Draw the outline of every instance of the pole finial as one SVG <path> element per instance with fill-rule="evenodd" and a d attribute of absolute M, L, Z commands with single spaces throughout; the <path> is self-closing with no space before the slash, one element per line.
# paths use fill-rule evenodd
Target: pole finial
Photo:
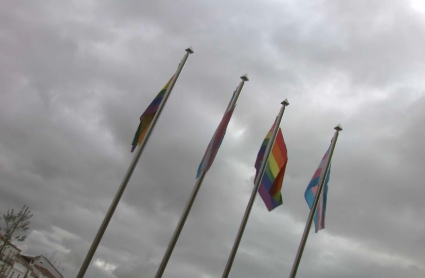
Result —
<path fill-rule="evenodd" d="M 249 81 L 248 75 L 246 74 L 240 77 L 240 78 L 245 81 Z"/>
<path fill-rule="evenodd" d="M 289 101 L 286 99 L 280 103 L 283 104 L 281 105 L 288 106 L 289 105 Z"/>
<path fill-rule="evenodd" d="M 184 50 L 190 54 L 194 53 L 192 46 L 191 46 L 188 48 Z"/>
<path fill-rule="evenodd" d="M 334 129 L 338 131 L 342 131 L 343 129 L 341 125 L 339 123 Z"/>

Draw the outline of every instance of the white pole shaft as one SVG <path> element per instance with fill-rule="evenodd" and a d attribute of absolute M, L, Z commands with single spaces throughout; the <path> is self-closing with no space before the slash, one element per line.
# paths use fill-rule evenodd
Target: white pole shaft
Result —
<path fill-rule="evenodd" d="M 242 80 L 238 86 L 236 90 L 235 95 L 232 99 L 232 100 L 229 104 L 224 114 L 224 115 L 236 104 L 240 94 L 244 85 L 244 81 L 246 80 Z"/>
<path fill-rule="evenodd" d="M 303 252 L 309 233 L 312 223 L 317 206 L 320 199 L 320 196 L 323 190 L 324 185 L 328 171 L 331 160 L 339 133 L 339 129 L 337 129 L 332 140 L 331 148 L 326 164 L 325 172 L 321 176 L 319 182 L 319 188 L 314 201 L 312 209 L 310 211 L 305 228 L 293 266 L 289 278 L 295 278 L 297 273 L 298 268 Z"/>
<path fill-rule="evenodd" d="M 227 278 L 229 274 L 236 254 L 242 237 L 250 214 L 251 210 L 257 194 L 257 192 L 261 183 L 270 154 L 273 145 L 278 131 L 283 114 L 287 105 L 284 101 L 283 105 L 277 117 L 274 128 L 268 142 L 260 169 L 257 176 L 253 190 L 240 226 L 230 254 L 225 268 L 223 273 L 222 278 Z"/>
<path fill-rule="evenodd" d="M 156 275 L 155 278 L 160 278 L 163 274 L 176 244 L 184 225 L 192 206 L 194 201 L 201 186 L 204 178 L 208 170 L 201 170 L 200 175 L 195 184 L 191 194 L 183 212 L 180 219 L 178 224 L 171 239 L 162 260 Z M 233 100 L 229 106 L 232 107 L 236 102 L 242 89 L 244 84 L 244 80 L 242 80 L 238 87 Z"/>
<path fill-rule="evenodd" d="M 140 146 L 133 158 L 131 163 L 117 192 L 107 213 L 96 235 L 77 276 L 77 278 L 81 278 L 84 277 L 86 271 L 100 242 L 107 227 L 114 212 L 129 181 L 134 170 L 154 127 L 155 127 L 156 122 L 160 115 L 162 110 L 165 105 L 170 94 L 190 54 L 193 53 L 190 48 L 186 49 L 186 53 L 182 61 L 179 65 L 177 70 L 167 89 L 155 115 L 152 120 L 152 121 Z"/>
<path fill-rule="evenodd" d="M 198 179 L 197 179 L 188 201 L 185 207 L 178 224 L 170 241 L 168 246 L 155 277 L 157 278 L 162 276 L 168 263 L 170 257 L 176 244 L 183 227 L 190 211 L 206 173 L 206 170 L 202 170 Z"/>

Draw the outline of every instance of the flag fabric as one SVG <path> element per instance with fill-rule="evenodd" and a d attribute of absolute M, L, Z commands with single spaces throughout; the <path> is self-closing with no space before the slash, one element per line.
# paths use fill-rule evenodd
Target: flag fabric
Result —
<path fill-rule="evenodd" d="M 305 198 L 307 203 L 311 210 L 313 206 L 314 201 L 319 188 L 319 182 L 322 175 L 324 175 L 326 165 L 329 154 L 330 147 L 322 159 L 322 160 L 312 178 L 305 192 Z M 325 182 L 323 190 L 318 203 L 316 211 L 314 216 L 315 230 L 316 234 L 320 230 L 325 228 L 325 219 L 326 207 L 327 199 L 328 185 L 330 174 L 331 165 L 330 165 L 327 173 Z"/>
<path fill-rule="evenodd" d="M 140 122 L 132 143 L 132 147 L 131 152 L 135 151 L 136 146 L 140 146 L 141 142 L 142 142 L 151 123 L 162 101 L 166 91 L 170 83 L 174 76 L 167 82 L 167 83 L 164 87 L 158 94 L 155 98 L 140 117 Z"/>
<path fill-rule="evenodd" d="M 272 147 L 262 180 L 258 191 L 264 202 L 268 210 L 270 211 L 282 204 L 281 189 L 285 173 L 286 165 L 288 160 L 287 153 L 287 149 L 283 137 L 281 129 L 279 128 L 274 144 Z M 275 124 L 272 127 L 264 140 L 258 153 L 256 163 L 255 161 L 256 174 L 255 178 L 257 178 L 265 153 L 266 148 Z"/>
<path fill-rule="evenodd" d="M 203 158 L 198 168 L 196 178 L 198 178 L 202 170 L 209 170 L 221 145 L 222 141 L 224 137 L 229 123 L 235 108 L 235 104 L 232 105 L 234 97 L 235 97 L 236 91 L 233 94 L 226 111 L 222 119 L 211 140 L 207 148 Z"/>

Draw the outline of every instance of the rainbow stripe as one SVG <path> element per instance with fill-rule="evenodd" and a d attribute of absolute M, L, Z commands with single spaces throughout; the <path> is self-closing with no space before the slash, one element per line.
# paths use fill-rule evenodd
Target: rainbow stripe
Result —
<path fill-rule="evenodd" d="M 305 198 L 308 205 L 311 211 L 316 195 L 319 188 L 319 182 L 322 175 L 324 174 L 327 160 L 329 153 L 330 149 L 328 149 L 323 158 L 312 178 L 305 192 Z M 316 233 L 320 230 L 325 228 L 325 219 L 326 207 L 327 199 L 328 185 L 330 174 L 331 165 L 330 165 L 327 173 L 323 191 L 320 197 L 314 218 L 315 226 L 315 231 Z"/>
<path fill-rule="evenodd" d="M 285 172 L 286 166 L 288 159 L 287 154 L 287 150 L 280 127 L 279 129 L 274 144 L 272 148 L 266 168 L 258 191 L 264 202 L 268 210 L 270 211 L 282 204 L 281 190 Z M 265 151 L 270 138 L 271 133 L 275 125 L 273 125 L 263 142 L 258 154 L 255 164 L 256 171 L 256 178 L 264 158 Z"/>
<path fill-rule="evenodd" d="M 135 151 L 136 146 L 140 146 L 141 142 L 142 142 L 151 123 L 162 101 L 168 87 L 170 83 L 174 76 L 167 82 L 167 83 L 164 87 L 158 94 L 148 107 L 141 116 L 139 125 L 134 137 L 132 144 L 132 147 L 131 152 Z"/>

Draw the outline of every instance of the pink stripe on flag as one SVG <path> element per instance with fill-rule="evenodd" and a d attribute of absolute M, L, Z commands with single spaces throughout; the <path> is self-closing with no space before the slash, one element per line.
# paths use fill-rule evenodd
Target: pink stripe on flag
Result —
<path fill-rule="evenodd" d="M 320 177 L 322 168 L 318 168 L 314 174 L 312 178 L 312 180 L 318 177 Z"/>

